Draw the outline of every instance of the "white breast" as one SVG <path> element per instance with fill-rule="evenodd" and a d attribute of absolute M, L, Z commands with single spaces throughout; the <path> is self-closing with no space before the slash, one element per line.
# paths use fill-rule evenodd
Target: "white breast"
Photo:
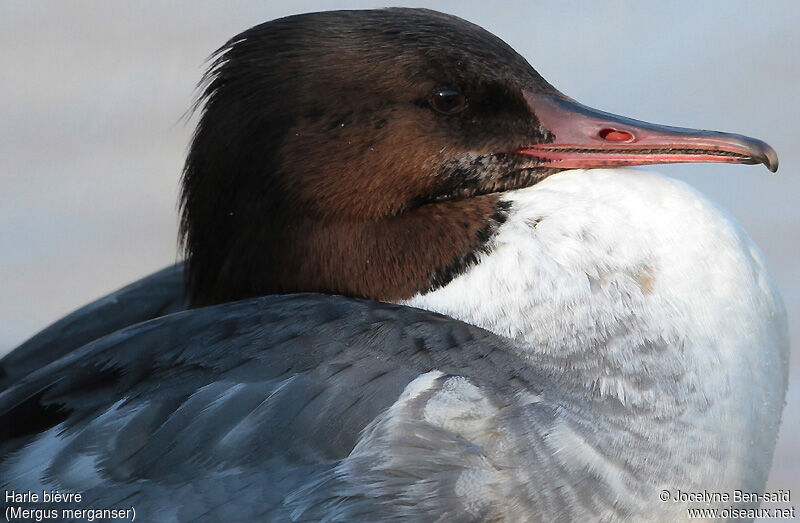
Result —
<path fill-rule="evenodd" d="M 687 403 L 685 421 L 702 433 L 712 434 L 714 442 L 704 446 L 675 437 L 669 442 L 678 460 L 682 453 L 718 452 L 727 458 L 724 467 L 700 463 L 692 473 L 709 487 L 763 489 L 770 466 L 787 384 L 788 338 L 785 310 L 759 250 L 732 218 L 684 183 L 638 169 L 563 171 L 530 188 L 509 193 L 504 197 L 513 204 L 511 214 L 496 236 L 490 253 L 480 258 L 480 263 L 439 290 L 409 299 L 405 304 L 440 312 L 517 340 L 534 365 L 559 372 L 597 394 L 614 395 L 628 406 Z"/>

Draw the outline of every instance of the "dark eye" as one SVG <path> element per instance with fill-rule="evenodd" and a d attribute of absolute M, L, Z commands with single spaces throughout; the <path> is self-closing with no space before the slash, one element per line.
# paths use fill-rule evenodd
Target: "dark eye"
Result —
<path fill-rule="evenodd" d="M 434 110 L 442 114 L 451 115 L 458 113 L 466 107 L 467 103 L 466 97 L 458 91 L 450 89 L 442 89 L 435 92 L 430 99 L 430 103 Z"/>

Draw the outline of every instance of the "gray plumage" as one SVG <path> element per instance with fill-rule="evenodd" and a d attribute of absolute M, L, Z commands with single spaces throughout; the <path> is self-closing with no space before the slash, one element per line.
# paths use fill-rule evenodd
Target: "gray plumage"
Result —
<path fill-rule="evenodd" d="M 532 384 L 534 377 L 506 351 L 506 342 L 481 329 L 430 312 L 374 302 L 309 294 L 262 298 L 174 314 L 131 326 L 66 354 L 19 380 L 0 394 L 0 414 L 3 418 L 0 472 L 2 488 L 18 490 L 52 488 L 84 492 L 83 506 L 103 507 L 133 505 L 143 519 L 219 519 L 247 521 L 254 517 L 285 518 L 291 510 L 318 513 L 321 507 L 310 507 L 294 493 L 300 488 L 329 503 L 347 489 L 334 470 L 348 456 L 363 429 L 396 400 L 409 381 L 434 368 L 468 377 L 502 395 L 510 377 Z M 40 484 L 29 465 L 20 470 L 39 444 L 49 449 L 36 470 L 46 470 Z M 53 415 L 30 434 L 18 423 L 36 411 Z M 73 325 L 67 332 L 106 329 L 90 315 L 92 326 Z M 137 286 L 142 296 L 160 295 L 146 291 L 160 276 Z M 114 300 L 111 296 L 87 307 L 91 312 Z M 137 301 L 137 310 L 153 311 L 143 300 Z M 453 444 L 464 445 L 474 455 L 472 446 L 456 439 Z M 131 299 L 130 287 L 121 293 Z"/>

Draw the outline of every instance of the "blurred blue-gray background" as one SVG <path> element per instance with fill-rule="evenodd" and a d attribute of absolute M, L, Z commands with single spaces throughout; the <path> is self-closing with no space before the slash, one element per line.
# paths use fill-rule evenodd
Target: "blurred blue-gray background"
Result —
<path fill-rule="evenodd" d="M 206 2 L 41 2 L 4 0 L 0 12 L 0 355 L 5 353 L 39 329 L 85 303 L 176 260 L 177 188 L 182 162 L 194 121 L 182 121 L 203 69 L 204 58 L 231 36 L 257 23 L 288 14 L 342 8 L 383 7 L 388 2 L 335 1 L 275 2 L 266 1 Z M 533 1 L 510 3 L 463 0 L 409 4 L 453 13 L 477 23 L 505 39 L 561 91 L 587 105 L 615 113 L 666 124 L 737 132 L 764 139 L 777 149 L 782 166 L 777 176 L 758 166 L 701 165 L 658 167 L 660 171 L 690 182 L 735 216 L 763 249 L 786 302 L 792 331 L 793 353 L 791 387 L 769 489 L 791 488 L 800 496 L 800 262 L 800 2 L 786 1 L 557 2 Z"/>

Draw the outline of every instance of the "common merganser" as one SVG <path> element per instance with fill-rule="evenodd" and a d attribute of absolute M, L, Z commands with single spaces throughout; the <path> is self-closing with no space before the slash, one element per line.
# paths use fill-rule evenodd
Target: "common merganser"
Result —
<path fill-rule="evenodd" d="M 9 508 L 134 509 L 138 519 L 149 520 L 504 521 L 687 519 L 687 502 L 671 498 L 677 491 L 763 492 L 779 426 L 787 380 L 787 323 L 783 305 L 759 250 L 732 218 L 682 182 L 621 166 L 698 161 L 779 165 L 774 151 L 762 141 L 736 135 L 652 125 L 587 108 L 561 94 L 504 42 L 472 23 L 427 9 L 393 9 L 305 14 L 267 22 L 235 36 L 219 50 L 205 78 L 201 119 L 192 142 L 182 181 L 182 235 L 187 260 L 95 302 L 47 328 L 0 361 L 0 482 Z M 28 492 L 74 494 L 69 503 L 31 503 Z M 752 503 L 713 502 L 709 507 L 750 507 Z"/>

